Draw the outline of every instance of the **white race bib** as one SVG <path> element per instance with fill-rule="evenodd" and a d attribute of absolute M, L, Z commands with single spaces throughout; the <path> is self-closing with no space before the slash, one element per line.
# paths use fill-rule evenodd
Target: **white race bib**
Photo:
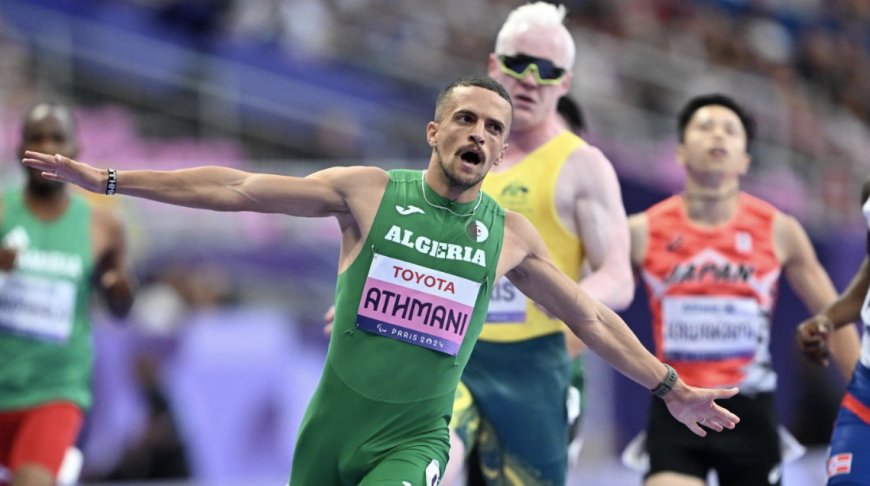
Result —
<path fill-rule="evenodd" d="M 487 317 L 487 323 L 524 323 L 526 320 L 527 302 L 526 296 L 519 291 L 506 277 L 502 277 L 496 284 L 492 292 Z"/>
<path fill-rule="evenodd" d="M 72 331 L 76 298 L 76 288 L 72 282 L 30 275 L 0 273 L 0 331 L 6 331 L 52 341 L 65 342 Z"/>
<path fill-rule="evenodd" d="M 663 337 L 662 341 L 665 358 L 672 360 L 717 360 L 740 357 L 749 358 L 754 356 L 760 346 L 763 326 L 767 326 L 767 320 L 760 309 L 756 300 L 751 298 L 727 297 L 688 296 L 663 298 L 662 309 Z"/>

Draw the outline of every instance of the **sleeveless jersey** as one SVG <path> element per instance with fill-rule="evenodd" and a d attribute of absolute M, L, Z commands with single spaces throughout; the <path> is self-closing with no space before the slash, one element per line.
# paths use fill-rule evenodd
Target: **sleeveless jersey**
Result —
<path fill-rule="evenodd" d="M 421 171 L 396 170 L 388 172 L 390 179 L 362 251 L 349 268 L 339 275 L 337 282 L 334 328 L 327 359 L 339 377 L 353 390 L 369 399 L 396 403 L 411 402 L 447 394 L 452 397 L 484 321 L 503 241 L 504 211 L 494 200 L 482 192 L 478 199 L 468 203 L 454 203 L 438 195 L 426 184 Z M 450 416 L 450 406 L 447 402 L 444 416 Z"/>
<path fill-rule="evenodd" d="M 778 209 L 759 199 L 741 192 L 735 216 L 719 228 L 706 229 L 696 225 L 688 219 L 681 196 L 673 196 L 647 210 L 649 228 L 648 247 L 642 266 L 642 273 L 651 307 L 654 339 L 657 357 L 673 366 L 689 385 L 705 387 L 741 386 L 741 392 L 766 392 L 775 389 L 776 375 L 772 369 L 769 350 L 770 322 L 782 267 L 774 250 L 773 222 Z"/>
<path fill-rule="evenodd" d="M 582 241 L 561 222 L 555 203 L 555 186 L 559 175 L 570 154 L 586 143 L 571 132 L 565 131 L 538 148 L 515 165 L 502 172 L 488 174 L 483 185 L 484 191 L 493 196 L 502 207 L 515 211 L 527 217 L 540 233 L 556 266 L 574 280 L 578 281 L 584 256 Z M 502 278 L 493 290 L 487 322 L 481 335 L 481 340 L 497 342 L 515 342 L 563 332 L 563 322 L 549 317 L 535 306 L 534 302 L 527 298 L 506 278 Z"/>
<path fill-rule="evenodd" d="M 86 409 L 90 404 L 91 398 L 89 386 L 92 362 L 92 349 L 88 314 L 93 268 L 93 252 L 91 242 L 91 208 L 81 197 L 73 195 L 66 211 L 57 220 L 46 222 L 34 218 L 25 205 L 23 189 L 5 192 L 0 217 L 0 246 L 16 248 L 18 252 L 12 272 L 0 272 L 0 375 L 0 409 L 23 408 L 54 400 L 66 400 Z"/>

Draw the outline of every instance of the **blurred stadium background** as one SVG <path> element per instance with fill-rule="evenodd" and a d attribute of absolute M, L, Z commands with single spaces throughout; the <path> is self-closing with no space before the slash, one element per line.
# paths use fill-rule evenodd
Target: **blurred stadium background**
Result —
<path fill-rule="evenodd" d="M 37 100 L 61 100 L 76 106 L 85 161 L 111 161 L 119 168 L 175 168 L 205 164 L 301 175 L 329 165 L 372 164 L 386 167 L 422 167 L 428 155 L 423 136 L 438 90 L 458 75 L 482 72 L 497 30 L 515 0 L 5 0 L 0 3 L 0 159 L 0 186 L 13 186 L 23 178 L 15 160 L 20 116 Z M 181 209 L 132 199 L 97 197 L 98 203 L 114 206 L 127 221 L 136 269 L 144 286 L 132 319 L 119 325 L 97 315 L 96 401 L 79 444 L 86 455 L 81 482 L 100 486 L 126 481 L 208 485 L 281 484 L 288 474 L 296 428 L 319 375 L 327 343 L 321 332 L 322 314 L 331 303 L 339 234 L 334 222 L 249 214 L 222 214 Z M 864 255 L 864 228 L 858 209 L 858 186 L 870 171 L 870 1 L 854 0 L 567 0 L 569 23 L 578 47 L 573 94 L 583 105 L 590 128 L 588 140 L 601 147 L 617 167 L 628 212 L 637 212 L 682 187 L 680 171 L 673 161 L 676 109 L 692 95 L 713 90 L 731 94 L 751 108 L 761 128 L 745 188 L 795 215 L 809 229 L 824 264 L 841 290 Z M 780 373 L 778 405 L 782 421 L 811 452 L 786 469 L 786 484 L 819 484 L 824 476 L 824 449 L 843 384 L 833 371 L 813 368 L 797 357 L 792 331 L 807 312 L 784 286 L 774 327 L 774 362 Z M 648 394 L 590 357 L 590 409 L 580 470 L 572 473 L 572 484 L 639 484 L 640 475 L 619 464 L 619 451 L 645 423 Z M 651 341 L 644 294 L 638 292 L 635 302 L 623 315 L 647 344 Z"/>

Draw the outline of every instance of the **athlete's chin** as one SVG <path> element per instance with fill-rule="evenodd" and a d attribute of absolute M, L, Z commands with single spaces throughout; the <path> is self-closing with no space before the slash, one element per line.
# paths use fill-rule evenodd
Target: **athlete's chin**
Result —
<path fill-rule="evenodd" d="M 476 186 L 483 178 L 483 174 L 475 173 L 471 174 L 461 173 L 453 173 L 451 179 L 452 185 L 459 188 L 466 189 L 470 189 Z"/>
<path fill-rule="evenodd" d="M 530 111 L 520 110 L 515 110 L 511 128 L 512 133 L 515 132 L 520 132 L 532 128 L 538 124 L 538 120 L 534 113 Z"/>

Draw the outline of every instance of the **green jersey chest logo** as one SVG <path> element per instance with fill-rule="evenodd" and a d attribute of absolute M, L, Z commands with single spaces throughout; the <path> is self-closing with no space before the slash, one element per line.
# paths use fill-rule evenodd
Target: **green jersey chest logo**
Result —
<path fill-rule="evenodd" d="M 15 260 L 15 269 L 73 279 L 77 279 L 82 276 L 84 269 L 84 264 L 81 257 L 77 254 L 64 252 L 31 248 L 31 241 L 25 229 L 21 226 L 17 226 L 7 233 L 0 244 L 5 247 L 17 249 L 18 253 Z"/>
<path fill-rule="evenodd" d="M 481 221 L 474 220 L 467 225 L 466 230 L 467 235 L 474 241 L 478 243 L 481 243 L 487 240 L 489 236 L 489 231 L 485 225 Z"/>

